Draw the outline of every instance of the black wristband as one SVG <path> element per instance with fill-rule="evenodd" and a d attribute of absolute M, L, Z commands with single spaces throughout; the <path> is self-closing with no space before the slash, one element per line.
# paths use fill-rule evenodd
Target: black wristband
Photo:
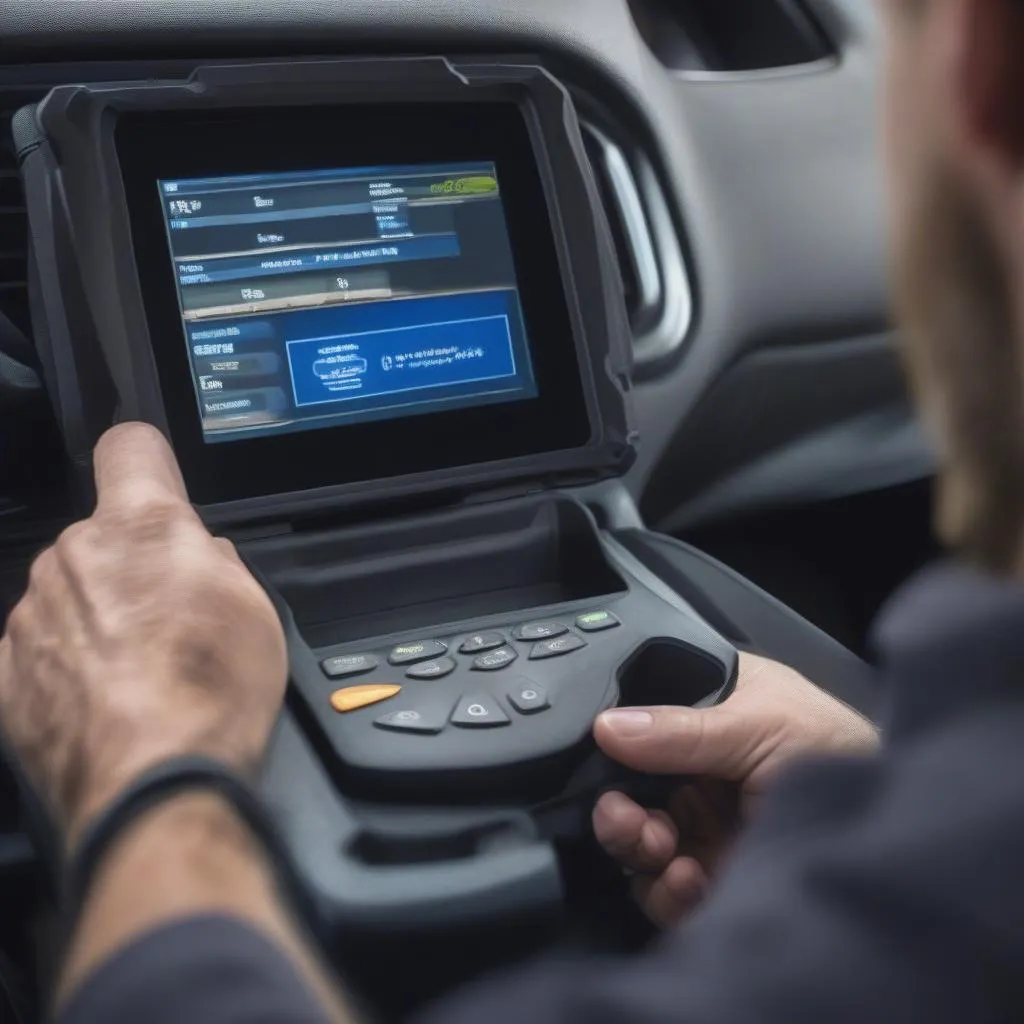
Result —
<path fill-rule="evenodd" d="M 229 803 L 262 846 L 282 891 L 303 924 L 318 935 L 315 907 L 300 882 L 289 852 L 259 797 L 244 780 L 222 763 L 205 757 L 189 756 L 163 762 L 139 776 L 87 827 L 80 840 L 66 875 L 63 903 L 68 938 L 73 931 L 99 866 L 110 847 L 126 827 L 159 803 L 188 791 L 203 790 L 214 792 Z"/>

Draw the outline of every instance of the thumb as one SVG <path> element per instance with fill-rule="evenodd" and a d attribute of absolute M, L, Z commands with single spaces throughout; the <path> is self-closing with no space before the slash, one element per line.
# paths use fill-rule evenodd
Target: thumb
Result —
<path fill-rule="evenodd" d="M 187 504 L 188 497 L 178 464 L 168 442 L 156 428 L 144 423 L 133 422 L 116 426 L 105 433 L 98 443 L 94 455 L 94 470 L 96 482 L 98 508 L 123 508 L 160 498 L 171 499 Z"/>
<path fill-rule="evenodd" d="M 755 725 L 745 717 L 719 707 L 700 709 L 673 706 L 663 707 L 614 709 L 599 715 L 594 728 L 595 741 L 606 755 L 628 767 L 652 774 L 704 774 L 731 781 L 742 781 L 749 774 L 760 743 Z"/>

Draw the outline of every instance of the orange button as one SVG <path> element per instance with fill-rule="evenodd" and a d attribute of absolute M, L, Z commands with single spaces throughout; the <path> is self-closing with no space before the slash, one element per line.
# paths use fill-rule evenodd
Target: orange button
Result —
<path fill-rule="evenodd" d="M 346 713 L 384 701 L 397 695 L 402 689 L 401 685 L 387 684 L 372 684 L 345 688 L 335 691 L 330 698 L 332 706 L 337 712 Z"/>

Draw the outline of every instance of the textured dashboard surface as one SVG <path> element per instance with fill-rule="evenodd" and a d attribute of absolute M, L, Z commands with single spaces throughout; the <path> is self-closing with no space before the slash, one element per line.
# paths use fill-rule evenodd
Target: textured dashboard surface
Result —
<path fill-rule="evenodd" d="M 677 475 L 684 493 L 688 450 L 715 444 L 718 429 L 694 438 L 687 433 L 687 414 L 718 380 L 749 353 L 762 346 L 802 346 L 877 334 L 885 329 L 886 289 L 876 121 L 877 29 L 869 0 L 813 0 L 815 12 L 837 46 L 839 59 L 790 69 L 750 74 L 677 73 L 664 67 L 645 46 L 630 16 L 627 0 L 496 0 L 306 0 L 299 4 L 258 0 L 0 0 L 0 87 L 47 74 L 39 62 L 289 53 L 409 52 L 451 49 L 493 49 L 541 53 L 619 115 L 651 151 L 684 232 L 697 312 L 685 357 L 674 368 L 636 389 L 644 449 L 630 483 L 638 494 L 655 471 Z M 908 460 L 908 475 L 928 469 L 924 448 Z"/>

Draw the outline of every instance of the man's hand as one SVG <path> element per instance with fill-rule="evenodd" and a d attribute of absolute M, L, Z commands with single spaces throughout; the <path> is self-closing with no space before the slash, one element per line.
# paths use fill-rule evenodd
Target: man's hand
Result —
<path fill-rule="evenodd" d="M 595 726 L 595 739 L 607 755 L 631 768 L 652 773 L 699 776 L 695 783 L 682 787 L 666 812 L 648 812 L 620 793 L 605 793 L 594 810 L 596 836 L 610 854 L 639 874 L 634 883 L 637 899 L 653 922 L 665 928 L 677 922 L 699 903 L 717 863 L 736 832 L 742 810 L 746 810 L 785 763 L 800 755 L 818 752 L 851 753 L 874 751 L 878 736 L 872 724 L 792 670 L 762 658 L 741 654 L 736 691 L 720 706 L 703 710 L 674 707 L 614 710 L 601 715 Z"/>
<path fill-rule="evenodd" d="M 252 769 L 262 755 L 284 695 L 287 667 L 284 633 L 271 603 L 227 541 L 212 538 L 190 505 L 174 455 L 155 428 L 130 423 L 108 432 L 95 450 L 97 506 L 92 517 L 69 528 L 32 566 L 28 592 L 11 614 L 0 647 L 0 722 L 6 737 L 57 816 L 71 846 L 89 820 L 145 769 L 174 756 L 196 754 L 211 756 L 242 772 Z"/>

